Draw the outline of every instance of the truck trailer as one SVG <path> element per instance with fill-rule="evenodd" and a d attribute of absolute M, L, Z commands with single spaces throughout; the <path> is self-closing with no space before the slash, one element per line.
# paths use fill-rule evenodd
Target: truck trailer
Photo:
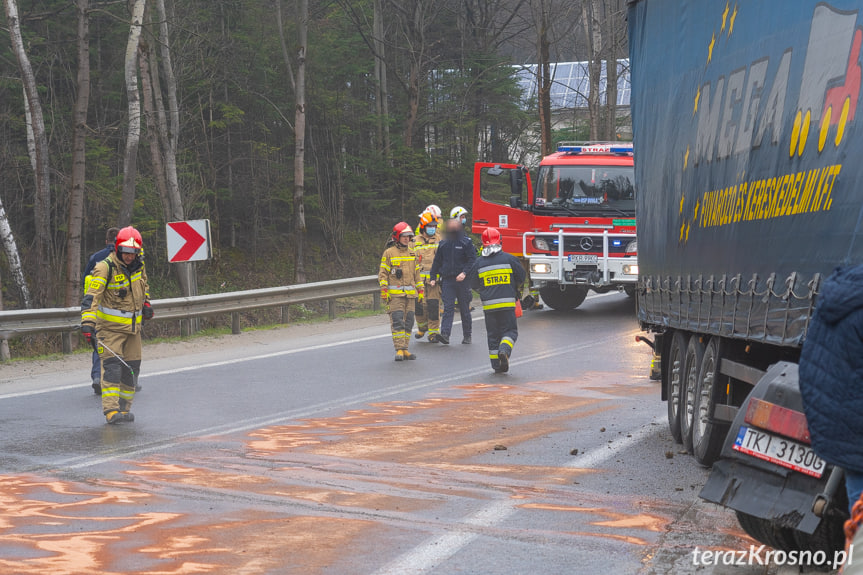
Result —
<path fill-rule="evenodd" d="M 797 381 L 797 364 L 822 281 L 835 267 L 863 262 L 863 127 L 855 120 L 861 85 L 861 48 L 863 17 L 860 0 L 713 2 L 697 0 L 631 0 L 628 5 L 639 257 L 638 318 L 643 329 L 654 334 L 654 347 L 661 360 L 662 399 L 667 402 L 669 432 L 702 464 L 713 468 L 700 497 L 735 510 L 742 527 L 753 537 L 780 550 L 829 550 L 841 547 L 847 505 L 841 470 L 828 465 L 812 450 Z"/>

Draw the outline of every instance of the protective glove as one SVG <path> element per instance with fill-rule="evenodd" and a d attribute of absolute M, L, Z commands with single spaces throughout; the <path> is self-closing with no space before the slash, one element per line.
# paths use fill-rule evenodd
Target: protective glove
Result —
<path fill-rule="evenodd" d="M 384 302 L 388 302 L 389 298 L 389 291 L 387 286 L 382 286 L 381 289 L 381 298 Z"/>
<path fill-rule="evenodd" d="M 144 321 L 153 319 L 155 314 L 150 302 L 144 302 L 142 310 L 142 317 Z"/>
<path fill-rule="evenodd" d="M 418 289 L 418 301 L 421 302 L 424 300 L 424 290 L 422 289 Z"/>
<path fill-rule="evenodd" d="M 96 330 L 94 325 L 88 323 L 81 326 L 81 332 L 88 344 L 92 347 L 94 351 L 97 351 L 97 343 Z"/>

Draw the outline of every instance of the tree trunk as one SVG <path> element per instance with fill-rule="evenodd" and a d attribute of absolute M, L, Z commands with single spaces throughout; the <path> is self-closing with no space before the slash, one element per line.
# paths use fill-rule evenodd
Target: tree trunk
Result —
<path fill-rule="evenodd" d="M 306 118 L 306 111 L 305 107 L 307 40 L 308 30 L 309 8 L 308 0 L 298 0 L 298 13 L 297 17 L 298 35 L 296 85 L 295 96 L 296 100 L 295 119 L 294 186 L 293 206 L 295 217 L 295 247 L 296 251 L 295 274 L 296 283 L 306 283 L 306 276 L 304 262 L 304 254 L 306 227 L 304 207 L 304 169 Z"/>
<path fill-rule="evenodd" d="M 282 0 L 276 0 L 276 8 L 277 24 L 281 49 L 284 62 L 291 86 L 292 90 L 296 91 L 296 80 L 288 49 L 284 30 L 283 17 L 283 11 Z"/>
<path fill-rule="evenodd" d="M 28 126 L 28 145 L 34 170 L 35 182 L 34 205 L 36 249 L 38 261 L 36 278 L 38 287 L 36 297 L 40 304 L 45 303 L 51 279 L 48 274 L 51 267 L 51 241 L 52 233 L 50 216 L 51 204 L 51 197 L 48 146 L 43 114 L 35 77 L 29 58 L 25 50 L 20 24 L 16 0 L 4 0 L 12 45 L 21 74 L 25 98 L 25 110 Z"/>
<path fill-rule="evenodd" d="M 0 200 L 0 241 L 7 256 L 8 266 L 19 292 L 25 308 L 30 309 L 32 306 L 32 301 L 23 270 L 19 251 L 7 215 L 3 206 L 2 200 Z"/>
<path fill-rule="evenodd" d="M 616 18 L 611 11 L 611 6 L 607 6 L 607 11 L 605 21 L 605 35 L 604 42 L 607 54 L 606 59 L 606 138 L 610 141 L 615 141 L 617 137 L 616 119 L 618 90 L 617 85 L 618 81 L 617 48 L 616 27 L 617 23 Z"/>
<path fill-rule="evenodd" d="M 601 8 L 600 0 L 587 0 L 583 6 L 583 25 L 588 44 L 588 71 L 589 83 L 588 106 L 590 133 L 590 140 L 597 140 L 600 136 L 601 115 L 600 98 L 602 35 L 601 23 L 599 12 Z"/>
<path fill-rule="evenodd" d="M 390 151 L 389 98 L 387 77 L 389 73 L 385 55 L 386 51 L 382 0 L 374 0 L 373 27 L 376 92 L 376 111 L 378 118 L 378 144 L 385 157 L 389 158 Z"/>
<path fill-rule="evenodd" d="M 118 227 L 124 227 L 131 224 L 132 216 L 136 194 L 137 158 L 141 126 L 141 107 L 138 80 L 138 52 L 142 29 L 142 22 L 146 5 L 146 0 L 134 0 L 130 30 L 126 48 L 124 74 L 128 105 L 128 127 L 125 152 L 122 196 L 118 218 Z"/>
<path fill-rule="evenodd" d="M 4 336 L 0 336 L 0 362 L 9 361 L 11 357 L 10 351 L 7 338 Z M 0 289 L 0 312 L 2 312 L 4 308 L 3 309 L 2 289 Z M 0 280 L 0 286 L 2 286 L 2 280 Z"/>
<path fill-rule="evenodd" d="M 71 182 L 70 187 L 66 258 L 66 285 L 64 302 L 67 307 L 73 306 L 80 300 L 81 290 L 81 246 L 86 176 L 86 142 L 90 87 L 89 22 L 89 0 L 77 0 L 78 23 L 77 34 L 78 61 L 77 82 L 77 96 L 74 107 L 74 127 Z"/>
<path fill-rule="evenodd" d="M 549 16 L 546 0 L 539 0 L 538 37 L 538 52 L 539 58 L 537 74 L 538 92 L 538 101 L 541 135 L 541 155 L 545 156 L 553 153 L 553 141 L 551 115 L 551 101 L 550 94 L 552 86 L 552 80 L 550 64 Z"/>

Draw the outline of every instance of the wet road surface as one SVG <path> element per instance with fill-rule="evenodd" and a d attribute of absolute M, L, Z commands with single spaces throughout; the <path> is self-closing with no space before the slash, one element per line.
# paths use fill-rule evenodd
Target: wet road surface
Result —
<path fill-rule="evenodd" d="M 452 346 L 411 343 L 418 361 L 395 364 L 386 320 L 345 322 L 307 337 L 285 337 L 281 330 L 257 333 L 238 347 L 152 361 L 145 356 L 133 425 L 104 426 L 98 398 L 90 393 L 86 370 L 18 378 L 0 383 L 0 573 L 29 574 L 365 573 L 374 574 L 455 573 L 768 573 L 767 567 L 695 569 L 692 550 L 747 549 L 754 543 L 741 532 L 732 514 L 696 498 L 708 474 L 669 439 L 658 385 L 646 379 L 649 350 L 633 340 L 638 331 L 631 299 L 615 294 L 590 298 L 580 309 L 566 315 L 546 310 L 524 315 L 510 375 L 493 375 L 488 365 L 483 321 L 474 323 L 474 345 L 460 345 L 460 326 L 455 326 Z"/>

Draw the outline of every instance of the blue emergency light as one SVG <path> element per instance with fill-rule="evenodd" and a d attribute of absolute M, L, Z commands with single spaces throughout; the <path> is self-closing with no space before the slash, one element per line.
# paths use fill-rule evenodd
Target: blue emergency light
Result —
<path fill-rule="evenodd" d="M 631 143 L 609 142 L 605 143 L 601 142 L 590 142 L 586 143 L 570 142 L 563 142 L 558 145 L 558 152 L 570 154 L 600 154 L 633 155 L 633 146 Z"/>
<path fill-rule="evenodd" d="M 623 242 L 621 241 L 623 240 L 613 240 L 612 243 L 613 247 L 621 247 Z"/>

